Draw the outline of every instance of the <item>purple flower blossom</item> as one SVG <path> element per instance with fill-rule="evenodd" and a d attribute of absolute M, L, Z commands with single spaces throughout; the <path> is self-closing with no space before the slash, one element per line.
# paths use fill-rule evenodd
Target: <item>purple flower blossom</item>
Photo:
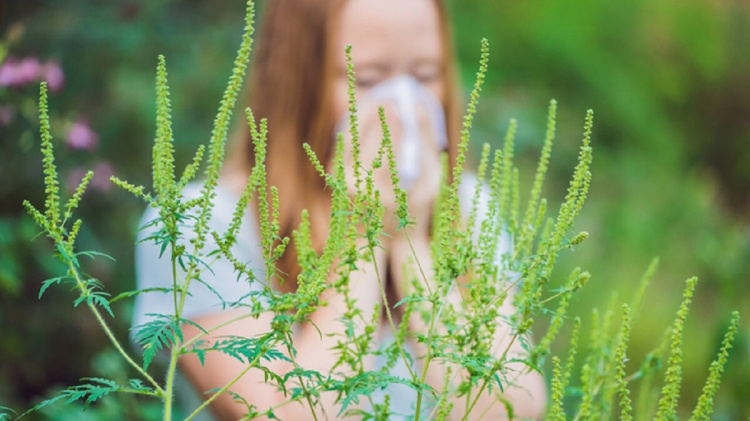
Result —
<path fill-rule="evenodd" d="M 23 58 L 16 69 L 16 80 L 18 85 L 22 85 L 34 82 L 39 80 L 41 68 L 41 65 L 38 59 L 34 57 Z"/>
<path fill-rule="evenodd" d="M 10 57 L 0 64 L 0 86 L 6 86 L 15 88 L 41 81 L 46 81 L 51 91 L 58 91 L 62 88 L 64 81 L 64 75 L 59 64 L 56 60 L 50 60 L 43 64 L 35 57 L 29 57 L 21 59 Z"/>
<path fill-rule="evenodd" d="M 0 86 L 14 86 L 16 78 L 17 59 L 10 57 L 1 64 L 0 65 Z"/>
<path fill-rule="evenodd" d="M 112 165 L 107 161 L 101 161 L 95 165 L 93 170 L 94 174 L 88 186 L 90 190 L 94 190 L 102 192 L 108 192 L 113 186 L 110 180 L 110 178 L 114 173 Z M 81 167 L 76 167 L 67 173 L 65 187 L 69 194 L 72 194 L 78 186 L 83 178 L 86 174 L 87 170 Z"/>
<path fill-rule="evenodd" d="M 72 126 L 67 134 L 65 141 L 66 145 L 72 149 L 84 149 L 90 151 L 94 150 L 98 144 L 98 136 L 89 126 L 85 118 L 79 118 Z"/>
<path fill-rule="evenodd" d="M 0 86 L 18 87 L 38 80 L 40 75 L 41 65 L 38 59 L 34 57 L 29 57 L 21 60 L 10 58 L 5 61 L 0 68 Z"/>
<path fill-rule="evenodd" d="M 87 171 L 80 167 L 76 167 L 68 172 L 66 178 L 65 188 L 68 194 L 72 194 L 78 186 L 81 181 L 85 175 Z"/>
<path fill-rule="evenodd" d="M 110 190 L 112 186 L 110 179 L 114 173 L 112 165 L 107 161 L 102 161 L 95 165 L 94 171 L 94 175 L 91 181 L 91 187 L 98 190 L 105 192 Z"/>
<path fill-rule="evenodd" d="M 41 79 L 46 81 L 51 91 L 56 92 L 62 89 L 64 82 L 64 75 L 61 66 L 57 60 L 48 60 L 42 67 L 40 77 Z"/>

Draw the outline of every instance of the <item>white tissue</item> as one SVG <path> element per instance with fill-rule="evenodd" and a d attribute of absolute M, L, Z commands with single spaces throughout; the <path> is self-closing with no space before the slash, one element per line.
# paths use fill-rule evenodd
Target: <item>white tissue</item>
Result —
<path fill-rule="evenodd" d="M 442 151 L 447 147 L 447 138 L 444 113 L 442 105 L 434 95 L 411 76 L 399 76 L 387 80 L 375 86 L 368 91 L 359 102 L 361 110 L 363 104 L 373 102 L 377 107 L 389 103 L 395 107 L 396 117 L 400 119 L 403 131 L 400 139 L 394 139 L 399 146 L 396 154 L 401 187 L 408 191 L 414 182 L 420 177 L 421 135 L 417 113 L 418 107 L 422 106 L 427 113 L 431 124 L 436 148 Z M 348 115 L 342 118 L 336 128 L 336 132 L 343 132 L 348 122 Z"/>

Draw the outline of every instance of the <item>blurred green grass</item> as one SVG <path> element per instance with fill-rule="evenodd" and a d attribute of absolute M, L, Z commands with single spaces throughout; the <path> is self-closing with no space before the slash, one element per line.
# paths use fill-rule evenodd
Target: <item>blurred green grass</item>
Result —
<path fill-rule="evenodd" d="M 558 134 L 545 195 L 558 204 L 574 165 L 586 108 L 595 109 L 593 182 L 590 196 L 576 229 L 590 231 L 590 238 L 562 260 L 556 276 L 562 278 L 576 265 L 592 273 L 592 280 L 572 304 L 573 313 L 582 315 L 585 329 L 593 305 L 603 310 L 614 290 L 622 301 L 628 301 L 653 255 L 662 261 L 631 338 L 632 370 L 656 344 L 677 310 L 684 279 L 694 275 L 701 277 L 685 335 L 683 412 L 691 410 L 733 309 L 739 309 L 744 321 L 717 398 L 715 420 L 747 419 L 750 414 L 750 328 L 750 110 L 750 4 L 741 0 L 558 1 L 456 0 L 450 2 L 459 60 L 465 87 L 473 80 L 482 36 L 491 42 L 491 63 L 473 137 L 475 153 L 483 141 L 498 146 L 510 117 L 519 119 L 518 154 L 524 183 L 529 184 L 543 137 L 547 100 L 559 100 Z M 157 54 L 165 54 L 170 75 L 178 162 L 187 162 L 197 144 L 206 140 L 243 24 L 237 18 L 241 5 L 202 0 L 101 3 L 89 1 L 13 0 L 0 4 L 0 44 L 10 57 L 59 61 L 65 76 L 65 88 L 51 97 L 52 129 L 59 144 L 59 169 L 63 177 L 106 161 L 122 177 L 148 185 L 154 124 L 154 72 Z M 11 108 L 12 120 L 0 127 L 0 297 L 0 404 L 24 409 L 41 393 L 103 371 L 95 362 L 107 344 L 82 309 L 73 309 L 66 291 L 49 291 L 42 301 L 37 300 L 39 282 L 57 270 L 43 239 L 28 242 L 36 231 L 20 207 L 21 199 L 41 200 L 42 187 L 35 104 L 37 87 L 30 85 L 17 88 L 0 87 L 0 107 Z M 99 261 L 91 270 L 115 293 L 133 289 L 132 248 L 135 225 L 143 205 L 117 190 L 103 187 L 86 195 L 81 213 L 86 223 L 80 239 L 87 248 L 100 249 L 118 258 L 117 265 Z M 99 137 L 98 148 L 83 150 L 62 146 L 72 124 L 83 119 Z M 130 308 L 120 303 L 116 329 L 126 339 Z"/>

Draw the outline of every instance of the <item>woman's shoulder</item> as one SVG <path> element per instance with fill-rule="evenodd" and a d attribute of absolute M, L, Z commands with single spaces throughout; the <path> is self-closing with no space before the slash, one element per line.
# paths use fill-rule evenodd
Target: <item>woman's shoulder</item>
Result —
<path fill-rule="evenodd" d="M 191 292 L 185 301 L 183 316 L 191 317 L 214 313 L 223 309 L 227 303 L 238 302 L 246 297 L 250 290 L 260 290 L 260 285 L 254 283 L 240 282 L 233 264 L 220 254 L 209 258 L 219 248 L 212 235 L 208 235 L 201 250 L 191 250 L 190 253 L 198 253 L 193 257 L 210 264 L 210 269 L 201 270 L 200 282 L 190 284 Z M 136 278 L 139 289 L 167 289 L 172 287 L 173 268 L 170 259 L 170 251 L 162 246 L 156 239 L 161 228 L 159 210 L 151 206 L 143 212 L 135 253 Z M 236 237 L 236 241 L 230 248 L 233 258 L 246 264 L 262 278 L 264 261 L 257 231 L 257 222 L 253 217 L 249 206 L 247 206 Z M 239 198 L 219 182 L 211 201 L 213 207 L 207 226 L 209 232 L 216 232 L 220 237 L 228 229 L 232 221 Z M 174 311 L 171 296 L 166 294 L 150 293 L 137 296 L 134 312 L 134 325 L 143 324 L 148 318 L 148 313 L 169 314 Z M 195 207 L 187 210 L 179 225 L 180 231 L 178 243 L 187 245 L 196 234 L 192 228 L 199 209 Z M 183 202 L 201 198 L 204 183 L 198 181 L 189 184 L 182 190 Z"/>

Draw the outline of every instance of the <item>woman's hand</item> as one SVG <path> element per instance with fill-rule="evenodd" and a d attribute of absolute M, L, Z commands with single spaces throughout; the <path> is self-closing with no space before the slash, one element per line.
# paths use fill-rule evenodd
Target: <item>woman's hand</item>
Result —
<path fill-rule="evenodd" d="M 387 153 L 381 153 L 382 143 L 384 135 L 378 112 L 379 105 L 371 101 L 365 101 L 358 109 L 360 141 L 359 159 L 362 164 L 360 172 L 361 180 L 360 189 L 365 189 L 364 179 L 367 171 L 372 171 L 374 187 L 380 191 L 380 202 L 384 208 L 383 220 L 385 233 L 392 237 L 396 234 L 399 223 L 396 213 L 398 204 L 395 193 L 396 187 L 407 186 L 408 211 L 412 221 L 416 224 L 415 231 L 422 235 L 429 235 L 429 221 L 435 199 L 438 193 L 441 177 L 440 155 L 442 151 L 435 140 L 434 125 L 425 107 L 419 106 L 416 110 L 417 123 L 419 128 L 419 152 L 413 162 L 404 162 L 404 123 L 396 111 L 396 107 L 389 103 L 384 104 L 384 111 L 394 150 L 396 168 L 414 166 L 418 168 L 416 179 L 394 187 L 389 167 Z M 356 193 L 355 162 L 350 134 L 345 135 L 344 160 L 348 187 L 352 196 Z M 378 159 L 382 160 L 379 167 L 372 165 Z M 398 176 L 404 181 L 403 174 Z"/>

